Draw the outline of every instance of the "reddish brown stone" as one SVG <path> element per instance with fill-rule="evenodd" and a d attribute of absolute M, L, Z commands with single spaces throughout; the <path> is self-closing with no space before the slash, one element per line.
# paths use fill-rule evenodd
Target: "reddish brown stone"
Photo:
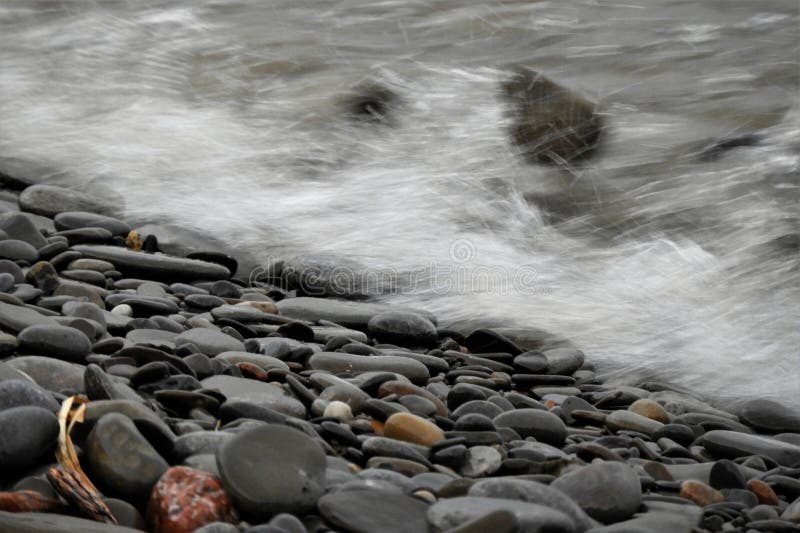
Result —
<path fill-rule="evenodd" d="M 759 503 L 769 505 L 778 505 L 779 501 L 777 494 L 774 491 L 768 484 L 763 481 L 755 479 L 751 479 L 747 484 L 748 489 L 757 496 Z"/>
<path fill-rule="evenodd" d="M 669 417 L 665 409 L 658 403 L 652 400 L 643 398 L 635 401 L 629 406 L 628 410 L 640 415 L 665 424 L 669 423 Z"/>
<path fill-rule="evenodd" d="M 154 533 L 183 533 L 190 532 L 212 522 L 223 522 L 234 523 L 238 522 L 238 516 L 229 497 L 224 491 L 220 479 L 212 474 L 182 466 L 176 466 L 166 471 L 152 489 L 147 511 L 147 520 Z"/>
<path fill-rule="evenodd" d="M 67 510 L 67 506 L 61 501 L 57 499 L 47 497 L 33 490 L 22 490 L 11 492 L 0 492 L 0 511 L 15 512 L 45 512 L 62 513 Z"/>
<path fill-rule="evenodd" d="M 416 395 L 429 400 L 436 406 L 437 414 L 441 416 L 448 416 L 448 409 L 440 399 L 427 390 L 418 386 L 408 383 L 404 383 L 400 381 L 388 381 L 381 384 L 378 390 L 378 397 L 381 398 L 391 394 L 395 394 L 399 397 L 409 395 Z"/>
<path fill-rule="evenodd" d="M 257 309 L 265 313 L 277 315 L 279 312 L 277 306 L 273 302 L 263 301 L 241 301 L 235 305 L 245 306 Z"/>
<path fill-rule="evenodd" d="M 235 363 L 241 372 L 243 377 L 251 379 L 267 382 L 268 378 L 267 372 L 259 366 L 250 363 L 244 362 Z"/>
<path fill-rule="evenodd" d="M 722 494 L 708 485 L 696 480 L 686 480 L 681 485 L 679 496 L 692 501 L 699 506 L 704 507 L 713 503 L 718 503 L 725 500 Z"/>

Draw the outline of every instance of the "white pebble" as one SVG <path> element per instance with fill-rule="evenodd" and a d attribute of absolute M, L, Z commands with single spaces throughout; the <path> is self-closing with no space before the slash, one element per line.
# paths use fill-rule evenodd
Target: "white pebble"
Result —
<path fill-rule="evenodd" d="M 133 315 L 133 310 L 131 306 L 127 304 L 119 304 L 113 308 L 110 312 L 118 315 L 132 317 Z"/>
<path fill-rule="evenodd" d="M 349 405 L 340 401 L 331 401 L 324 410 L 324 417 L 334 417 L 343 420 L 349 420 L 353 418 L 353 415 Z"/>

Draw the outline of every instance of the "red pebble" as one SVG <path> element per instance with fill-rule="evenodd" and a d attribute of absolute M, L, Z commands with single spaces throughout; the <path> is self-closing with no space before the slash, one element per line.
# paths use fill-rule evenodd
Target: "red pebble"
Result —
<path fill-rule="evenodd" d="M 152 489 L 147 511 L 147 520 L 154 533 L 188 533 L 211 522 L 219 522 L 238 523 L 238 517 L 230 499 L 223 489 L 221 481 L 218 477 L 206 472 L 178 465 L 166 471 Z"/>
<path fill-rule="evenodd" d="M 267 372 L 260 367 L 256 365 L 250 363 L 244 362 L 240 362 L 235 364 L 240 370 L 242 372 L 242 376 L 246 378 L 253 379 L 266 382 L 268 378 Z"/>

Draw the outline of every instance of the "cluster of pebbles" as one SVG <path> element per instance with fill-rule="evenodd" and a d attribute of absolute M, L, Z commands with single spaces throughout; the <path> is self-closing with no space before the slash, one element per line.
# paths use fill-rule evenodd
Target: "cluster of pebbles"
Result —
<path fill-rule="evenodd" d="M 137 237 L 126 223 L 102 214 L 104 206 L 67 189 L 33 184 L 18 195 L 4 193 L 0 218 L 0 490 L 0 531 L 108 531 L 297 533 L 328 531 L 379 532 L 603 532 L 800 531 L 800 414 L 770 400 L 750 400 L 734 415 L 670 385 L 651 381 L 636 387 L 603 385 L 580 350 L 567 341 L 534 329 L 483 329 L 461 332 L 440 327 L 430 313 L 381 304 L 306 297 L 277 280 L 250 285 L 235 277 L 237 261 L 221 253 L 198 252 L 186 258 L 157 253 L 157 239 Z M 101 492 L 118 525 L 83 519 L 51 486 L 45 473 L 55 462 L 59 404 L 73 394 L 88 398 L 85 419 L 71 431 L 84 471 Z M 43 508 L 31 513 L 32 499 Z"/>

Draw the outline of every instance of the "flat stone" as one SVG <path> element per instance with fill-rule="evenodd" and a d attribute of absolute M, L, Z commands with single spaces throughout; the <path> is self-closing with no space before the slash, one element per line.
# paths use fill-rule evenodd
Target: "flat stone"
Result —
<path fill-rule="evenodd" d="M 114 264 L 120 272 L 127 276 L 164 281 L 182 281 L 227 279 L 230 275 L 229 271 L 223 266 L 213 263 L 159 254 L 150 254 L 139 252 L 134 252 L 120 247 L 96 245 L 77 245 L 72 248 L 87 257 L 108 261 Z"/>
<path fill-rule="evenodd" d="M 0 479 L 13 479 L 13 476 L 37 465 L 40 459 L 50 453 L 57 439 L 59 431 L 58 421 L 54 413 L 44 408 L 33 406 L 11 407 L 0 412 L 0 474 Z"/>
<path fill-rule="evenodd" d="M 637 533 L 641 532 L 654 533 L 692 533 L 700 522 L 700 516 L 689 511 L 679 510 L 683 512 L 672 512 L 654 511 L 641 514 L 631 519 L 607 526 L 592 529 L 590 533 Z"/>
<path fill-rule="evenodd" d="M 782 466 L 790 466 L 800 463 L 800 446 L 798 446 L 762 436 L 747 434 L 725 430 L 713 430 L 704 434 L 700 439 L 703 446 L 713 454 L 731 459 L 750 455 L 761 455 L 767 457 Z"/>
<path fill-rule="evenodd" d="M 591 517 L 601 522 L 612 523 L 627 519 L 639 509 L 642 499 L 642 492 L 638 476 L 630 466 L 617 462 L 601 462 L 589 465 L 560 476 L 552 482 L 551 486 L 569 496 Z"/>
<path fill-rule="evenodd" d="M 188 456 L 200 454 L 215 454 L 222 445 L 230 440 L 234 437 L 233 433 L 222 431 L 196 431 L 177 437 L 174 443 L 173 454 L 178 460 L 182 460 Z"/>
<path fill-rule="evenodd" d="M 468 448 L 465 463 L 460 467 L 459 471 L 463 476 L 473 478 L 488 476 L 496 472 L 501 467 L 502 461 L 502 456 L 494 447 L 479 445 Z"/>
<path fill-rule="evenodd" d="M 171 449 L 176 436 L 166 423 L 162 420 L 151 410 L 142 403 L 126 400 L 104 400 L 90 402 L 87 406 L 84 423 L 78 427 L 88 432 L 94 425 L 98 421 L 108 413 L 116 413 L 124 415 L 133 421 L 140 432 L 146 434 L 151 442 L 159 441 L 159 450 L 163 447 Z"/>
<path fill-rule="evenodd" d="M 333 525 L 344 530 L 359 533 L 387 532 L 398 533 L 418 533 L 428 530 L 425 516 L 428 506 L 419 499 L 385 490 L 366 488 L 349 488 L 332 492 L 319 499 L 318 508 L 323 517 Z"/>
<path fill-rule="evenodd" d="M 55 228 L 59 231 L 70 230 L 84 228 L 102 228 L 114 235 L 126 236 L 131 230 L 130 226 L 126 223 L 115 218 L 84 211 L 69 211 L 59 213 L 55 215 L 54 220 Z"/>
<path fill-rule="evenodd" d="M 645 417 L 659 422 L 663 424 L 669 424 L 669 417 L 665 409 L 661 405 L 654 401 L 649 399 L 639 399 L 632 403 L 628 408 L 628 410 Z"/>
<path fill-rule="evenodd" d="M 636 431 L 651 436 L 654 432 L 663 427 L 662 423 L 629 410 L 616 410 L 609 414 L 605 419 L 605 423 L 609 430 L 613 432 L 624 430 Z"/>
<path fill-rule="evenodd" d="M 262 519 L 284 512 L 299 514 L 312 510 L 324 492 L 326 460 L 322 447 L 308 436 L 292 428 L 276 425 L 258 426 L 241 432 L 232 439 L 223 444 L 217 453 L 217 464 L 225 489 L 241 512 L 253 518 Z"/>
<path fill-rule="evenodd" d="M 27 327 L 19 333 L 17 337 L 20 343 L 20 349 L 30 353 L 34 353 L 74 362 L 82 361 L 91 350 L 92 343 L 88 337 L 80 331 L 74 328 L 57 325 L 33 325 Z"/>
<path fill-rule="evenodd" d="M 30 381 L 24 380 L 11 379 L 11 380 L 0 381 L 0 411 L 13 407 L 26 406 L 34 406 L 43 408 L 53 412 L 57 412 L 60 406 L 51 394 L 36 384 Z"/>
<path fill-rule="evenodd" d="M 199 348 L 200 352 L 212 357 L 224 352 L 232 351 L 241 352 L 245 352 L 244 344 L 240 341 L 229 335 L 214 330 L 203 328 L 195 328 L 186 331 L 177 336 L 174 341 L 177 348 L 185 344 L 192 344 Z"/>
<path fill-rule="evenodd" d="M 51 218 L 59 213 L 69 211 L 85 211 L 104 214 L 108 214 L 115 209 L 106 201 L 88 195 L 86 191 L 80 191 L 49 185 L 38 184 L 29 186 L 19 195 L 19 206 L 24 210 Z"/>
<path fill-rule="evenodd" d="M 566 427 L 561 419 L 550 412 L 531 408 L 525 408 L 501 413 L 494 418 L 493 423 L 499 428 L 505 427 L 510 428 L 517 432 L 522 438 L 533 437 L 537 440 L 556 446 L 561 446 L 565 441 L 567 434 Z"/>
<path fill-rule="evenodd" d="M 154 485 L 169 466 L 166 462 L 139 432 L 131 419 L 119 413 L 109 413 L 98 420 L 87 439 L 85 450 L 89 466 L 94 475 L 93 479 L 110 494 L 136 502 L 145 501 Z"/>
<path fill-rule="evenodd" d="M 369 333 L 379 342 L 413 347 L 420 346 L 433 346 L 438 339 L 436 327 L 430 320 L 417 314 L 400 311 L 388 311 L 373 316 L 368 323 Z"/>
<path fill-rule="evenodd" d="M 11 239 L 8 239 L 0 241 L 0 259 L 6 259 L 16 261 L 26 261 L 30 263 L 34 262 L 38 259 L 39 255 L 36 249 L 25 241 Z"/>
<path fill-rule="evenodd" d="M 443 431 L 439 427 L 425 419 L 416 415 L 401 412 L 391 415 L 386 421 L 384 425 L 384 435 L 387 437 L 423 445 L 424 446 L 430 446 L 440 441 L 444 440 L 445 436 Z"/>
<path fill-rule="evenodd" d="M 366 372 L 394 372 L 404 376 L 416 384 L 425 384 L 430 377 L 430 373 L 424 364 L 409 358 L 394 356 L 365 356 L 336 352 L 321 352 L 312 356 L 308 362 L 309 367 L 316 370 L 325 370 L 335 373 L 347 373 L 358 374 Z"/>
<path fill-rule="evenodd" d="M 276 303 L 281 315 L 310 321 L 327 320 L 345 327 L 367 332 L 369 320 L 380 313 L 391 311 L 407 311 L 421 315 L 436 324 L 435 316 L 424 311 L 374 303 L 345 301 L 325 298 L 300 297 L 284 299 Z"/>
<path fill-rule="evenodd" d="M 758 430 L 773 433 L 789 432 L 792 433 L 800 433 L 800 413 L 797 411 L 775 401 L 764 399 L 754 399 L 748 401 L 742 405 L 739 415 L 742 421 Z"/>
<path fill-rule="evenodd" d="M 28 376 L 41 387 L 49 391 L 73 394 L 85 392 L 83 375 L 85 368 L 81 365 L 47 357 L 37 356 L 22 356 L 7 360 L 6 364 Z"/>
<path fill-rule="evenodd" d="M 702 482 L 695 480 L 687 480 L 681 483 L 679 496 L 689 500 L 701 507 L 724 501 L 724 496 L 716 490 Z"/>
<path fill-rule="evenodd" d="M 35 325 L 42 325 L 50 327 L 56 326 L 59 324 L 50 317 L 45 316 L 33 310 L 23 307 L 9 304 L 4 302 L 0 302 L 0 328 L 13 333 L 17 333 L 30 326 Z"/>
<path fill-rule="evenodd" d="M 19 533 L 57 533 L 70 532 L 93 533 L 141 533 L 141 530 L 126 527 L 107 524 L 71 516 L 46 513 L 11 513 L 0 510 L 0 531 Z"/>
<path fill-rule="evenodd" d="M 290 396 L 281 388 L 271 384 L 249 379 L 223 375 L 217 375 L 205 379 L 200 382 L 205 389 L 217 389 L 229 400 L 239 400 L 268 408 L 290 416 L 302 418 L 306 415 L 306 410 L 302 403 Z"/>
<path fill-rule="evenodd" d="M 38 229 L 27 213 L 5 213 L 0 216 L 0 229 L 6 232 L 11 238 L 23 241 L 30 244 L 35 250 L 47 245 L 47 241 Z"/>
<path fill-rule="evenodd" d="M 520 501 L 481 497 L 467 496 L 439 500 L 427 510 L 427 520 L 433 532 L 444 532 L 452 529 L 496 511 L 507 511 L 513 514 L 519 523 L 518 533 L 574 532 L 574 525 L 572 520 L 561 512 L 542 505 Z"/>
<path fill-rule="evenodd" d="M 215 356 L 216 359 L 223 360 L 233 364 L 243 362 L 253 364 L 265 370 L 279 369 L 288 372 L 289 368 L 287 364 L 279 359 L 265 355 L 239 351 L 226 351 Z"/>
<path fill-rule="evenodd" d="M 585 531 L 599 525 L 586 514 L 576 502 L 562 492 L 555 488 L 538 482 L 521 479 L 503 478 L 494 478 L 477 481 L 468 491 L 469 496 L 497 498 L 522 501 L 542 505 L 561 512 L 573 520 L 576 531 Z"/>
<path fill-rule="evenodd" d="M 211 314 L 216 320 L 225 319 L 233 320 L 244 323 L 256 323 L 261 322 L 264 318 L 264 313 L 261 311 L 250 306 L 232 305 L 222 305 L 211 310 Z"/>

